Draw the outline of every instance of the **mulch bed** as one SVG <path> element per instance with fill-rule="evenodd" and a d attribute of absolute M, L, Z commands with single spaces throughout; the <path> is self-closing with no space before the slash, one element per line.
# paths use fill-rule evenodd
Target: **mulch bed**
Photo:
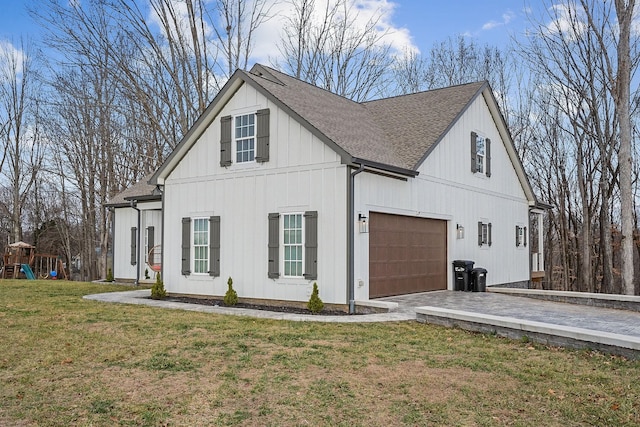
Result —
<path fill-rule="evenodd" d="M 166 301 L 180 302 L 185 303 L 233 308 L 242 308 L 277 312 L 297 314 L 314 314 L 310 310 L 296 307 L 263 305 L 246 303 L 239 303 L 233 306 L 226 306 L 222 300 L 217 299 L 182 297 L 166 297 Z M 349 314 L 343 311 L 335 310 L 329 310 L 325 309 L 314 315 L 348 316 Z"/>

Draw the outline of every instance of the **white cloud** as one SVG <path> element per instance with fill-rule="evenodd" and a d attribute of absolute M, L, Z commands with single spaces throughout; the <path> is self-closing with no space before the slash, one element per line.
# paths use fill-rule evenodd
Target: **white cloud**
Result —
<path fill-rule="evenodd" d="M 588 27 L 584 14 L 584 10 L 578 6 L 573 7 L 568 4 L 556 4 L 550 7 L 552 19 L 546 26 L 545 30 L 551 34 L 564 34 L 571 40 L 576 40 L 587 31 Z"/>
<path fill-rule="evenodd" d="M 189 20 L 189 13 L 185 0 L 170 0 L 171 8 L 175 14 L 176 20 L 175 24 L 169 17 L 170 22 L 166 23 L 171 27 L 167 29 L 171 32 L 170 37 L 176 38 L 178 30 L 188 44 L 192 44 L 192 38 L 189 36 L 191 32 Z M 147 0 L 147 5 L 149 8 L 149 21 L 155 25 L 162 33 L 164 37 L 168 37 L 167 30 L 161 18 L 148 1 Z M 205 37 L 210 37 L 213 31 L 212 30 L 205 20 L 203 22 Z"/>
<path fill-rule="evenodd" d="M 22 68 L 24 60 L 24 52 L 17 48 L 11 43 L 5 40 L 0 40 L 0 79 L 4 80 L 15 74 L 19 76 L 22 72 Z"/>
<path fill-rule="evenodd" d="M 489 30 L 493 29 L 497 27 L 508 25 L 516 16 L 511 10 L 508 11 L 502 14 L 502 20 L 500 21 L 493 20 L 486 23 L 482 26 L 482 30 Z"/>
<path fill-rule="evenodd" d="M 388 0 L 348 0 L 348 5 L 352 8 L 354 24 L 357 28 L 363 28 L 372 20 L 377 20 L 376 31 L 382 36 L 379 43 L 388 43 L 391 47 L 393 53 L 400 53 L 406 51 L 420 52 L 413 42 L 410 32 L 407 28 L 398 27 L 393 23 L 393 19 L 396 3 Z M 270 60 L 276 60 L 281 56 L 277 45 L 280 39 L 286 19 L 293 16 L 294 10 L 290 2 L 283 1 L 275 5 L 271 11 L 274 17 L 261 25 L 254 36 L 255 43 L 252 57 L 252 61 L 266 63 Z M 316 21 L 321 22 L 327 3 L 331 6 L 336 5 L 336 0 L 316 0 L 316 12 L 313 17 Z"/>

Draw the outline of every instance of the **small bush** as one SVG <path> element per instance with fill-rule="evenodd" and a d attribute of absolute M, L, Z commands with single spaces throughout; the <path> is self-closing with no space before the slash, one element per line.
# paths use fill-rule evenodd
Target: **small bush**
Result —
<path fill-rule="evenodd" d="M 114 278 L 113 273 L 111 268 L 109 268 L 107 272 L 106 278 L 105 281 L 108 282 L 113 282 L 114 280 Z"/>
<path fill-rule="evenodd" d="M 167 293 L 164 287 L 163 281 L 161 279 L 160 273 L 156 273 L 156 280 L 154 284 L 151 289 L 151 298 L 154 299 L 163 299 L 166 297 Z"/>
<path fill-rule="evenodd" d="M 324 309 L 324 302 L 320 299 L 319 294 L 317 283 L 314 283 L 312 293 L 309 301 L 307 304 L 307 308 L 313 313 L 318 313 Z"/>
<path fill-rule="evenodd" d="M 146 268 L 144 273 L 145 277 L 145 281 L 146 280 L 150 279 L 149 272 L 148 268 L 147 270 Z"/>
<path fill-rule="evenodd" d="M 231 277 L 229 277 L 228 282 L 228 289 L 224 297 L 224 304 L 227 306 L 233 306 L 237 304 L 238 302 L 238 296 L 236 292 L 233 288 L 232 286 L 233 282 Z"/>

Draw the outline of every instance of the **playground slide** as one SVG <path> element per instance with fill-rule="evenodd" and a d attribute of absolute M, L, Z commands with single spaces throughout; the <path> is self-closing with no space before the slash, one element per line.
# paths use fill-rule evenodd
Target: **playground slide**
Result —
<path fill-rule="evenodd" d="M 27 279 L 31 280 L 35 280 L 36 278 L 33 272 L 28 264 L 22 264 L 21 267 L 22 270 L 25 274 Z"/>

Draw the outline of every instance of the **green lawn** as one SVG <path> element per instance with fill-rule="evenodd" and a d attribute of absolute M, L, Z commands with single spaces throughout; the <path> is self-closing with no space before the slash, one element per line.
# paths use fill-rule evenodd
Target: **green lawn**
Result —
<path fill-rule="evenodd" d="M 276 321 L 85 301 L 84 294 L 119 290 L 123 287 L 60 281 L 0 281 L 0 425 L 109 426 L 115 425 L 186 426 L 200 425 L 305 426 L 386 426 L 395 425 L 492 426 L 512 425 L 523 426 L 635 426 L 640 424 L 640 362 L 591 352 L 564 350 L 412 322 L 375 324 L 328 324 Z"/>

